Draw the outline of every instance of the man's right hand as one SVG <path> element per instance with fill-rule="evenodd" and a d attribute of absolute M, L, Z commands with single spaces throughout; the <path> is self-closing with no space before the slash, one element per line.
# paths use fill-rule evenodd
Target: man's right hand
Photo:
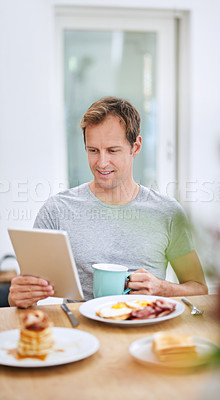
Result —
<path fill-rule="evenodd" d="M 31 306 L 41 300 L 53 295 L 54 291 L 53 287 L 45 280 L 37 277 L 31 276 L 24 276 L 20 275 L 12 279 L 8 299 L 10 306 L 16 306 L 22 308 L 27 308 Z"/>

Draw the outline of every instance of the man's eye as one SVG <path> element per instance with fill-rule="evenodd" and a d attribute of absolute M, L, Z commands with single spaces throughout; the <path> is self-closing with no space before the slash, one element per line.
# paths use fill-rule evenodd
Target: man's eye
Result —
<path fill-rule="evenodd" d="M 88 149 L 88 151 L 92 153 L 96 153 L 96 149 Z"/>
<path fill-rule="evenodd" d="M 115 153 L 119 150 L 112 149 L 108 150 L 112 153 Z"/>

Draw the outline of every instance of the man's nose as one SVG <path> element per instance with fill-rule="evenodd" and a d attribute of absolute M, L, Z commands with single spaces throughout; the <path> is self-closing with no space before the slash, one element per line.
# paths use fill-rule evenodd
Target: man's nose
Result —
<path fill-rule="evenodd" d="M 104 169 L 109 163 L 109 159 L 108 154 L 107 154 L 104 152 L 100 152 L 98 160 L 98 166 Z"/>

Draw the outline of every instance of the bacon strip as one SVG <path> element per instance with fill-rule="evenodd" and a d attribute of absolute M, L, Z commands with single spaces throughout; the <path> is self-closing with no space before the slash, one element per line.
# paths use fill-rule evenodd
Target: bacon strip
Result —
<path fill-rule="evenodd" d="M 151 319 L 161 317 L 167 315 L 171 313 L 175 310 L 176 306 L 176 304 L 160 299 L 156 299 L 151 305 L 147 305 L 147 306 L 140 310 L 133 310 L 130 315 L 128 319 L 134 320 L 135 319 Z"/>

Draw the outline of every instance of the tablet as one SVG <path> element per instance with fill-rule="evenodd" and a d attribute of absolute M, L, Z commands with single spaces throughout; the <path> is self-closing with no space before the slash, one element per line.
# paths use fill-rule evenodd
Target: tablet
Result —
<path fill-rule="evenodd" d="M 84 297 L 78 273 L 67 234 L 65 231 L 53 230 L 31 229 L 33 230 L 9 229 L 8 230 L 11 240 L 17 259 L 20 269 L 22 275 L 33 275 L 48 280 L 54 287 L 54 296 L 58 297 L 62 297 L 74 300 L 83 300 Z"/>

